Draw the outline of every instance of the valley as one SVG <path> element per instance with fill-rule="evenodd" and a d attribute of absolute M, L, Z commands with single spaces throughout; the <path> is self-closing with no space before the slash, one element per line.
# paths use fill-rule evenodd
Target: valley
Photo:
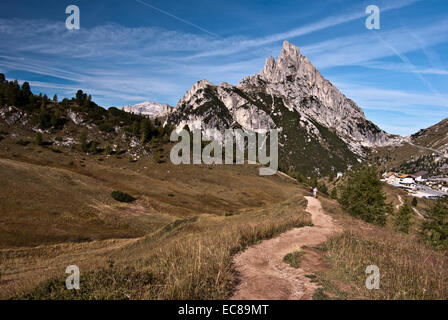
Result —
<path fill-rule="evenodd" d="M 307 186 L 279 172 L 276 176 L 259 176 L 257 165 L 173 165 L 169 163 L 158 163 L 149 157 L 132 162 L 114 154 L 98 162 L 99 155 L 83 155 L 85 167 L 69 168 L 61 159 L 74 156 L 77 152 L 65 151 L 56 154 L 60 161 L 54 161 L 54 152 L 44 147 L 11 145 L 1 162 L 4 176 L 6 166 L 17 174 L 27 174 L 19 181 L 43 180 L 33 168 L 37 167 L 45 170 L 44 176 L 49 179 L 49 186 L 40 188 L 43 194 L 36 194 L 29 183 L 21 183 L 20 192 L 2 200 L 2 212 L 11 212 L 2 216 L 0 285 L 3 298 L 36 299 L 227 299 L 238 293 L 239 274 L 235 254 L 251 255 L 251 250 L 263 245 L 265 239 L 295 235 L 309 241 L 306 230 L 319 227 L 319 222 L 307 212 Z M 433 298 L 446 297 L 447 269 L 448 258 L 419 242 L 417 234 L 403 235 L 395 233 L 391 227 L 380 228 L 348 216 L 336 201 L 322 195 L 319 199 L 324 220 L 328 214 L 340 227 L 339 234 L 333 234 L 326 240 L 318 237 L 313 244 L 287 241 L 289 245 L 275 255 L 277 267 L 288 269 L 291 276 L 299 272 L 308 285 L 307 293 L 301 299 L 312 299 Z M 388 289 L 379 296 L 362 287 L 364 272 L 362 265 L 380 264 L 384 274 L 397 273 L 405 282 L 396 282 L 395 278 L 384 277 L 382 284 Z M 66 265 L 76 264 L 81 269 L 81 290 L 77 292 L 66 290 L 64 282 Z M 299 271 L 281 261 L 283 255 L 296 249 L 303 252 Z M 110 190 L 124 190 L 138 200 L 130 203 L 120 203 L 110 197 Z M 23 209 L 48 193 L 59 195 L 52 201 L 44 201 L 30 213 Z M 345 259 L 346 250 L 355 250 L 355 256 L 350 255 L 350 263 L 357 266 L 355 272 L 338 259 Z M 95 186 L 96 190 L 76 188 L 77 192 L 69 192 L 68 176 L 77 186 Z M 379 254 L 391 246 L 397 249 L 387 252 L 390 260 L 387 265 Z M 419 201 L 418 210 L 425 210 L 432 204 Z M 9 193 L 18 188 L 6 177 Z M 416 264 L 412 271 L 406 267 L 407 262 Z M 403 203 L 395 196 L 390 198 L 399 205 Z M 338 254 L 328 256 L 326 249 Z M 58 204 L 58 199 L 71 206 Z M 423 259 L 426 265 L 417 265 Z M 48 215 L 52 211 L 62 213 Z M 55 162 L 43 164 L 51 159 Z M 244 299 L 252 297 L 239 295 Z"/>
<path fill-rule="evenodd" d="M 219 299 L 447 299 L 448 230 L 443 216 L 448 208 L 443 194 L 432 200 L 397 188 L 418 180 L 417 171 L 427 170 L 427 182 L 436 175 L 442 180 L 446 178 L 447 120 L 408 137 L 388 134 L 367 119 L 360 108 L 323 77 L 297 47 L 285 41 L 278 59 L 268 58 L 260 73 L 246 77 L 236 86 L 225 83 L 215 85 L 205 80 L 197 81 L 179 101 L 175 108 L 149 101 L 133 106 L 102 108 L 80 89 L 73 98 L 58 99 L 32 93 L 28 82 L 9 81 L 0 73 L 0 292 L 0 299 Z M 222 164 L 186 163 L 175 165 L 170 154 L 175 144 L 170 139 L 172 131 L 183 129 L 204 131 L 208 129 L 250 131 L 260 129 L 279 131 L 278 173 L 260 176 L 260 169 L 266 169 L 258 151 L 255 165 L 247 162 Z M 381 291 L 370 291 L 365 286 L 365 267 L 377 264 L 383 274 Z M 81 289 L 72 291 L 65 288 L 65 268 L 74 264 L 81 269 Z M 309 187 L 318 189 L 318 199 L 310 197 Z M 239 153 L 246 155 L 249 145 L 243 144 Z M 380 173 L 393 172 L 380 180 Z M 201 151 L 207 147 L 207 142 L 201 141 Z"/>
<path fill-rule="evenodd" d="M 151 156 L 134 162 L 120 155 L 86 155 L 67 147 L 57 147 L 62 152 L 54 153 L 52 147 L 16 144 L 11 132 L 0 144 L 2 154 L 0 175 L 2 179 L 0 250 L 0 285 L 3 298 L 29 290 L 43 281 L 64 278 L 65 266 L 77 264 L 83 274 L 109 268 L 109 264 L 113 260 L 114 272 L 120 273 L 131 267 L 139 271 L 148 270 L 157 275 L 156 292 L 148 290 L 146 282 L 135 286 L 145 285 L 145 294 L 135 292 L 127 298 L 188 298 L 225 297 L 231 282 L 231 253 L 255 241 L 291 227 L 309 223 L 303 202 L 297 194 L 297 186 L 287 178 L 276 176 L 259 177 L 257 166 L 240 165 L 236 166 L 174 165 L 167 162 L 159 163 Z M 124 190 L 138 200 L 128 204 L 117 202 L 110 195 L 113 190 Z M 204 282 L 199 287 L 187 289 L 185 280 L 199 284 L 209 271 L 218 288 L 210 287 Z M 86 298 L 108 298 L 103 291 L 87 292 Z M 174 286 L 162 291 L 160 286 L 168 280 Z M 182 261 L 177 266 L 169 263 L 175 256 Z M 115 288 L 115 297 L 124 297 L 120 288 Z M 201 259 L 211 262 L 210 266 L 197 265 Z M 164 146 L 164 153 L 169 154 L 170 144 Z M 183 279 L 184 272 L 190 274 L 189 279 Z M 216 250 L 209 251 L 213 242 Z"/>

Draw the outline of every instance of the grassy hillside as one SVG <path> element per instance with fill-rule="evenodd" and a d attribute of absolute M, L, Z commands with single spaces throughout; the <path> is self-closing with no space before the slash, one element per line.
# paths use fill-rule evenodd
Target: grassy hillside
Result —
<path fill-rule="evenodd" d="M 371 160 L 375 163 L 381 165 L 382 169 L 397 171 L 408 173 L 413 173 L 424 170 L 434 174 L 447 174 L 448 158 L 441 156 L 447 151 L 448 141 L 448 119 L 445 119 L 440 122 L 426 129 L 421 130 L 410 137 L 410 141 L 397 146 L 380 147 L 373 151 L 371 155 Z"/>
<path fill-rule="evenodd" d="M 448 140 L 448 117 L 438 123 L 426 129 L 421 130 L 412 136 L 413 141 L 418 145 L 434 149 L 441 151 L 443 150 L 447 150 Z"/>
<path fill-rule="evenodd" d="M 150 277 L 144 288 L 129 288 L 131 298 L 223 298 L 231 291 L 233 277 L 231 263 L 232 255 L 245 246 L 289 228 L 309 223 L 308 215 L 304 212 L 305 204 L 300 187 L 289 179 L 278 176 L 260 177 L 256 166 L 238 165 L 221 166 L 191 165 L 174 166 L 168 162 L 158 163 L 154 156 L 132 161 L 119 155 L 86 154 L 70 148 L 29 145 L 25 146 L 13 142 L 19 137 L 9 136 L 0 143 L 2 154 L 0 176 L 4 183 L 1 195 L 0 254 L 0 283 L 2 297 L 28 292 L 24 297 L 43 298 L 76 298 L 57 291 L 65 278 L 65 267 L 71 264 L 79 265 L 86 280 L 90 275 L 92 283 L 85 282 L 86 291 L 82 293 L 82 298 L 123 298 L 123 287 L 108 287 L 108 279 L 99 280 L 95 270 L 108 270 L 113 260 L 113 274 L 118 277 Z M 118 202 L 111 197 L 112 190 L 123 191 L 138 199 L 130 203 Z M 51 286 L 30 291 L 39 282 L 50 280 Z M 165 145 L 161 153 L 167 158 L 170 145 Z M 204 277 L 215 280 L 203 282 Z"/>
<path fill-rule="evenodd" d="M 98 207 L 105 207 L 113 204 L 109 195 L 112 188 L 92 178 L 65 169 L 55 168 L 6 159 L 0 159 L 0 178 L 2 182 L 2 191 L 0 195 L 0 208 L 2 224 L 0 226 L 0 248 L 12 246 L 26 246 L 69 241 L 73 242 L 113 238 L 133 237 L 137 235 L 143 235 L 143 228 L 133 228 L 123 222 L 115 220 L 111 210 L 98 210 Z"/>

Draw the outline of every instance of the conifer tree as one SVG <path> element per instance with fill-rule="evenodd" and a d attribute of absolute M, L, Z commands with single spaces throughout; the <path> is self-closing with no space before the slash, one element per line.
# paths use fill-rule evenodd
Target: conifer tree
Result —
<path fill-rule="evenodd" d="M 382 184 L 380 180 L 377 168 L 373 166 L 358 166 L 348 173 L 347 178 L 341 189 L 339 201 L 344 208 L 350 214 L 367 222 L 375 224 L 380 226 L 384 226 L 386 222 L 386 213 L 392 211 L 392 206 L 386 202 L 386 197 L 382 190 Z"/>
<path fill-rule="evenodd" d="M 395 229 L 400 232 L 407 233 L 409 232 L 409 227 L 413 224 L 411 223 L 412 211 L 413 213 L 411 206 L 407 203 L 400 207 L 400 208 L 398 212 L 395 217 L 394 222 Z"/>
<path fill-rule="evenodd" d="M 84 131 L 83 131 L 80 136 L 79 139 L 79 143 L 80 147 L 83 152 L 87 152 L 88 151 L 87 144 L 87 133 Z"/>
<path fill-rule="evenodd" d="M 429 210 L 429 217 L 424 221 L 421 232 L 424 236 L 435 248 L 439 249 L 444 250 L 448 249 L 448 198 L 442 198 L 438 199 L 434 206 Z"/>

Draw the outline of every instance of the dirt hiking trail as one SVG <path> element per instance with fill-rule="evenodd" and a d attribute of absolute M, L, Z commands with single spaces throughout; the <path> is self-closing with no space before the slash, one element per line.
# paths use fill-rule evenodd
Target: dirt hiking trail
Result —
<path fill-rule="evenodd" d="M 396 205 L 396 206 L 397 211 L 400 207 L 404 205 L 404 203 L 401 196 L 399 195 L 397 196 L 400 204 Z"/>
<path fill-rule="evenodd" d="M 250 247 L 245 251 L 235 257 L 234 261 L 239 281 L 234 294 L 230 299 L 235 300 L 244 300 L 248 299 L 255 300 L 284 300 L 311 299 L 314 292 L 318 286 L 304 275 L 311 273 L 300 268 L 295 269 L 283 261 L 284 255 L 299 250 L 304 246 L 315 246 L 327 240 L 330 235 L 341 232 L 342 228 L 337 225 L 330 216 L 324 214 L 320 201 L 311 197 L 305 197 L 308 202 L 306 209 L 311 215 L 313 225 L 294 229 L 281 234 L 274 238 L 263 241 L 256 245 Z"/>

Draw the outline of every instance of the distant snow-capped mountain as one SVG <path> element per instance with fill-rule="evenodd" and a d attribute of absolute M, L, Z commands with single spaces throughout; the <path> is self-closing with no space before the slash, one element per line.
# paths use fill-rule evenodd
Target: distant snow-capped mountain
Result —
<path fill-rule="evenodd" d="M 171 113 L 173 108 L 167 104 L 162 104 L 155 102 L 145 101 L 134 105 L 128 105 L 123 107 L 122 110 L 128 112 L 142 115 L 146 116 L 150 118 L 160 118 L 165 117 Z"/>

